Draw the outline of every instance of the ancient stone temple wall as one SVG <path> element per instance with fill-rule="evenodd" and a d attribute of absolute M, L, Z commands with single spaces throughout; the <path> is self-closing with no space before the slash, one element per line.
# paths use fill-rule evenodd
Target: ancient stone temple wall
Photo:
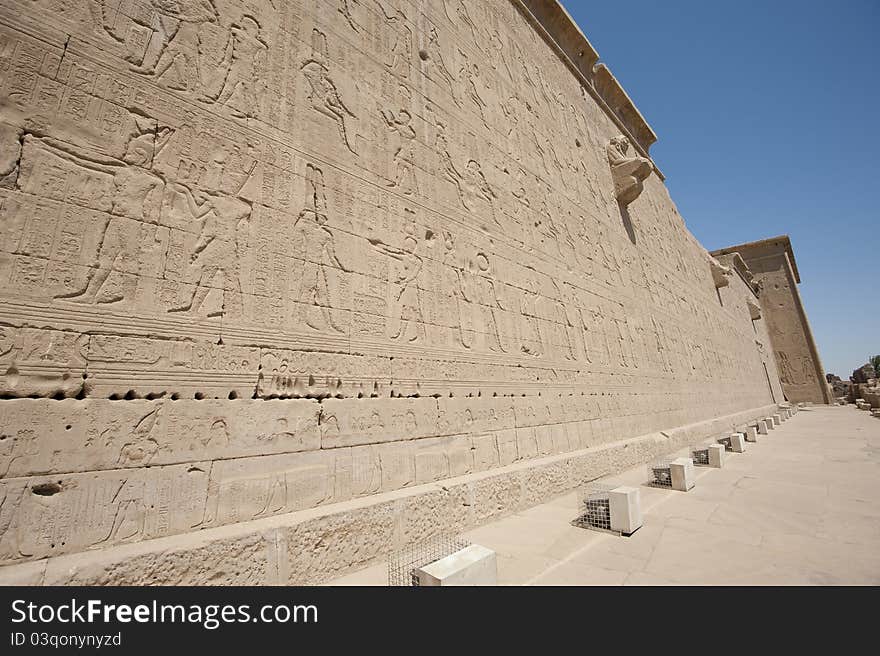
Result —
<path fill-rule="evenodd" d="M 766 326 L 752 316 L 756 298 L 749 283 L 711 258 L 686 228 L 648 154 L 654 133 L 556 1 L 252 0 L 0 0 L 0 562 L 40 582 L 312 582 L 431 531 L 459 529 L 757 416 L 783 398 Z"/>
<path fill-rule="evenodd" d="M 831 403 L 831 394 L 797 285 L 801 282 L 789 236 L 780 236 L 714 251 L 714 256 L 725 257 L 736 252 L 753 273 L 755 281 L 760 287 L 761 304 L 766 316 L 770 336 L 777 362 L 780 378 L 787 401 L 796 402 Z"/>

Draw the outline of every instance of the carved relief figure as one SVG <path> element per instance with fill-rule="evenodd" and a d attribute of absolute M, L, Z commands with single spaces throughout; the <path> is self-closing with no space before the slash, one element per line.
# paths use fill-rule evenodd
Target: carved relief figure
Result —
<path fill-rule="evenodd" d="M 576 332 L 577 317 L 579 312 L 574 295 L 564 290 L 554 279 L 552 282 L 556 292 L 556 298 L 553 298 L 556 317 L 557 328 L 561 335 L 560 345 L 563 349 L 563 357 L 568 360 L 578 360 L 575 350 L 575 341 L 571 335 Z"/>
<path fill-rule="evenodd" d="M 260 101 L 261 93 L 262 77 L 266 62 L 268 46 L 262 38 L 259 22 L 251 16 L 244 16 L 240 25 L 232 25 L 222 66 L 226 71 L 218 96 L 203 98 L 207 102 L 215 102 L 220 105 L 229 106 L 235 116 L 240 118 L 253 117 Z"/>
<path fill-rule="evenodd" d="M 355 19 L 353 14 L 352 7 L 359 6 L 359 0 L 339 0 L 339 6 L 336 11 L 343 16 L 351 28 L 356 32 L 360 32 L 361 28 Z"/>
<path fill-rule="evenodd" d="M 612 138 L 606 149 L 609 165 L 610 165 L 615 186 L 615 194 L 619 203 L 623 206 L 627 206 L 641 194 L 644 182 L 650 175 L 653 169 L 652 161 L 639 156 L 632 157 L 627 154 L 630 146 L 629 140 L 624 135 L 619 135 Z"/>
<path fill-rule="evenodd" d="M 427 66 L 433 65 L 440 79 L 448 88 L 450 96 L 457 106 L 462 106 L 458 98 L 456 82 L 451 70 L 444 59 L 443 50 L 437 29 L 431 25 L 428 36 L 428 42 L 424 51 L 419 55 Z"/>
<path fill-rule="evenodd" d="M 129 479 L 124 480 L 111 501 L 111 507 L 114 511 L 113 522 L 108 535 L 103 539 L 99 541 L 112 543 L 129 541 L 139 539 L 143 533 L 146 514 L 144 499 L 144 481 L 140 479 Z"/>
<path fill-rule="evenodd" d="M 398 287 L 391 304 L 391 340 L 403 339 L 410 343 L 425 339 L 426 335 L 419 283 L 419 279 L 424 263 L 423 258 L 418 253 L 419 241 L 416 236 L 416 228 L 414 223 L 409 223 L 406 229 L 407 235 L 402 249 L 391 246 L 377 239 L 370 239 L 371 246 L 399 262 L 397 277 L 393 281 Z M 433 240 L 433 233 L 429 233 L 424 240 L 429 249 Z"/>
<path fill-rule="evenodd" d="M 330 330 L 339 333 L 345 332 L 336 322 L 331 312 L 330 277 L 327 268 L 346 273 L 351 271 L 340 259 L 336 250 L 334 233 L 328 225 L 327 204 L 323 173 L 320 169 L 307 163 L 306 172 L 307 197 L 304 209 L 300 212 L 293 225 L 305 249 L 301 283 L 297 299 L 299 303 L 298 313 L 303 315 L 303 322 L 311 328 L 321 331 Z"/>
<path fill-rule="evenodd" d="M 475 42 L 479 43 L 479 36 L 477 28 L 468 11 L 463 0 L 443 0 L 445 12 L 449 20 L 453 22 L 459 22 L 469 29 Z M 450 13 L 450 4 L 454 5 L 454 10 Z"/>
<path fill-rule="evenodd" d="M 525 288 L 520 291 L 520 321 L 521 325 L 520 336 L 520 348 L 523 353 L 535 357 L 542 357 L 544 349 L 544 341 L 538 313 L 538 306 L 539 295 L 535 290 L 536 284 L 530 280 L 525 283 Z"/>
<path fill-rule="evenodd" d="M 476 254 L 473 264 L 474 271 L 464 270 L 460 273 L 459 279 L 461 296 L 469 305 L 477 316 L 480 325 L 486 337 L 489 351 L 506 353 L 508 349 L 503 346 L 499 327 L 500 319 L 499 312 L 506 310 L 499 296 L 492 273 L 488 256 L 481 252 Z"/>
<path fill-rule="evenodd" d="M 779 365 L 780 377 L 782 383 L 791 385 L 800 382 L 791 363 L 788 354 L 782 351 L 777 351 L 777 357 Z"/>
<path fill-rule="evenodd" d="M 355 114 L 346 106 L 334 82 L 330 77 L 329 70 L 324 62 L 328 61 L 326 53 L 326 40 L 323 34 L 314 30 L 313 35 L 313 43 L 320 44 L 313 48 L 315 52 L 313 58 L 304 62 L 301 68 L 306 78 L 309 88 L 307 96 L 313 108 L 336 123 L 339 133 L 345 145 L 352 153 L 357 154 L 350 142 L 345 117 L 356 118 Z"/>
<path fill-rule="evenodd" d="M 131 39 L 129 35 L 118 34 L 125 17 L 118 2 L 111 0 L 101 0 L 102 23 L 106 33 L 118 42 L 135 41 L 127 58 L 136 72 L 149 75 L 157 74 L 160 61 L 164 67 L 163 73 L 175 63 L 185 76 L 191 74 L 186 68 L 193 68 L 193 54 L 198 52 L 198 29 L 202 24 L 219 22 L 219 13 L 212 0 L 147 0 L 146 12 L 136 12 L 132 19 L 146 35 L 145 43 L 136 43 L 141 39 Z"/>
<path fill-rule="evenodd" d="M 412 115 L 405 107 L 395 112 L 391 110 L 385 110 L 381 113 L 389 129 L 397 138 L 397 146 L 393 158 L 395 169 L 395 180 L 388 186 L 397 186 L 405 195 L 410 195 L 418 191 L 416 182 L 414 144 L 417 135 L 412 125 Z M 401 94 L 405 100 L 409 100 L 409 92 L 406 87 L 400 86 Z"/>
<path fill-rule="evenodd" d="M 467 162 L 464 172 L 460 173 L 455 166 L 447 149 L 443 149 L 441 155 L 444 177 L 455 185 L 462 206 L 469 212 L 474 214 L 479 218 L 484 218 L 487 213 L 494 223 L 500 225 L 496 213 L 494 202 L 498 197 L 486 179 L 478 162 L 472 158 Z M 446 146 L 444 134 L 442 138 L 441 146 Z"/>
<path fill-rule="evenodd" d="M 396 7 L 390 15 L 383 3 L 376 0 L 393 35 L 393 42 L 390 47 L 389 56 L 385 64 L 391 73 L 405 79 L 409 77 L 409 69 L 412 56 L 412 32 L 407 23 L 407 16 Z"/>
<path fill-rule="evenodd" d="M 453 328 L 453 336 L 460 346 L 466 349 L 471 349 L 473 345 L 473 330 L 469 305 L 465 283 L 463 279 L 464 275 L 463 267 L 458 264 L 456 257 L 454 235 L 448 231 L 443 231 L 444 247 L 443 262 L 453 270 L 455 277 L 455 282 L 451 287 L 452 294 L 455 307 L 455 324 Z"/>
<path fill-rule="evenodd" d="M 129 439 L 121 448 L 117 462 L 118 466 L 124 467 L 149 465 L 159 450 L 159 445 L 154 431 L 158 424 L 158 420 L 161 413 L 161 408 L 157 408 L 143 417 L 132 427 Z"/>
<path fill-rule="evenodd" d="M 459 80 L 464 81 L 464 94 L 471 102 L 475 106 L 483 124 L 488 128 L 489 126 L 485 113 L 488 107 L 479 90 L 480 72 L 477 64 L 468 62 L 464 53 L 461 53 L 465 61 L 464 65 L 459 69 Z"/>
<path fill-rule="evenodd" d="M 111 214 L 102 230 L 96 260 L 88 272 L 85 287 L 75 292 L 56 296 L 70 301 L 90 303 L 112 303 L 122 300 L 128 292 L 122 287 L 109 285 L 108 280 L 114 271 L 132 275 L 139 272 L 142 244 L 155 238 L 156 230 L 147 226 L 158 224 L 164 182 L 148 169 L 155 157 L 164 147 L 172 131 L 166 128 L 159 132 L 149 126 L 131 138 L 121 161 L 110 158 L 74 151 L 70 145 L 47 138 L 37 140 L 26 136 L 26 154 L 35 158 L 33 166 L 40 167 L 48 165 L 47 161 L 41 162 L 39 152 L 43 152 L 55 161 L 66 162 L 74 178 L 78 178 L 77 170 L 83 171 L 87 179 L 78 182 L 72 178 L 71 184 L 92 185 L 93 189 L 103 186 L 92 183 L 88 178 L 98 173 L 112 178 L 112 190 L 108 187 L 104 199 L 84 199 L 89 205 L 95 205 Z M 55 178 L 65 175 L 61 168 L 54 172 L 47 170 L 35 172 L 35 185 L 45 175 Z M 68 198 L 84 195 L 86 190 L 69 189 Z M 134 225 L 123 219 L 132 219 L 140 222 Z"/>
<path fill-rule="evenodd" d="M 178 182 L 172 188 L 184 197 L 193 219 L 202 223 L 200 233 L 190 256 L 190 269 L 195 272 L 196 284 L 190 299 L 184 303 L 167 311 L 172 312 L 197 313 L 213 287 L 212 283 L 218 274 L 223 274 L 224 311 L 228 311 L 228 303 L 234 299 L 226 298 L 226 293 L 231 292 L 237 300 L 242 294 L 241 275 L 241 260 L 247 245 L 247 232 L 252 212 L 252 204 L 238 197 L 220 192 L 193 191 Z"/>

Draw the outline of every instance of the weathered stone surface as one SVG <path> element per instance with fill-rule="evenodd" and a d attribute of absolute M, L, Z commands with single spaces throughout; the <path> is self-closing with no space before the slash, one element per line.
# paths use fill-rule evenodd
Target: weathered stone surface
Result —
<path fill-rule="evenodd" d="M 816 403 L 831 403 L 831 396 L 819 356 L 797 286 L 801 282 L 789 236 L 780 236 L 726 248 L 711 253 L 716 256 L 739 255 L 753 274 L 756 286 L 760 291 L 760 302 L 753 302 L 752 318 L 766 323 L 786 399 L 792 402 L 810 401 Z"/>
<path fill-rule="evenodd" d="M 854 383 L 867 383 L 876 377 L 876 373 L 873 366 L 869 362 L 861 367 L 854 370 L 851 376 L 851 381 Z"/>
<path fill-rule="evenodd" d="M 49 584 L 124 585 L 189 583 L 195 585 L 312 584 L 322 582 L 387 555 L 393 549 L 449 530 L 460 531 L 535 504 L 535 499 L 548 497 L 522 483 L 541 481 L 529 474 L 539 470 L 559 481 L 570 480 L 567 490 L 677 449 L 717 431 L 718 427 L 753 420 L 755 414 L 740 413 L 670 431 L 667 435 L 656 434 L 509 466 L 493 472 L 478 473 L 444 481 L 442 486 L 429 484 L 311 509 L 208 528 L 188 535 L 165 537 L 99 548 L 0 568 L 0 581 L 38 581 Z M 479 494 L 486 501 L 477 509 L 474 504 Z"/>
<path fill-rule="evenodd" d="M 58 583 L 315 583 L 440 529 L 458 530 L 544 500 L 594 478 L 767 416 L 784 397 L 766 319 L 754 319 L 757 286 L 742 261 L 714 261 L 686 229 L 647 150 L 657 138 L 612 74 L 555 0 L 427 3 L 206 0 L 197 2 L 0 0 L 0 517 L 0 560 L 9 579 Z"/>

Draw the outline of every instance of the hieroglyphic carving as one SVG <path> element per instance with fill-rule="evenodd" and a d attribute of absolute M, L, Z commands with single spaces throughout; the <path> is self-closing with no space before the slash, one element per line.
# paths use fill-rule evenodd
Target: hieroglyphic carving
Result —
<path fill-rule="evenodd" d="M 260 23 L 252 16 L 244 16 L 239 24 L 232 24 L 229 40 L 221 67 L 225 71 L 217 95 L 207 94 L 202 98 L 203 101 L 229 107 L 235 117 L 245 118 L 255 116 L 262 94 L 263 77 L 268 46 L 262 38 Z"/>
<path fill-rule="evenodd" d="M 406 14 L 397 7 L 387 8 L 381 0 L 374 0 L 379 7 L 390 31 L 390 44 L 384 64 L 393 75 L 404 79 L 408 78 L 412 59 L 412 49 L 413 37 Z"/>
<path fill-rule="evenodd" d="M 397 274 L 392 279 L 392 295 L 389 313 L 389 335 L 392 340 L 405 340 L 408 344 L 426 340 L 425 323 L 422 306 L 422 293 L 420 285 L 420 277 L 423 271 L 424 260 L 421 251 L 425 249 L 430 250 L 435 238 L 434 234 L 430 232 L 421 239 L 416 233 L 415 223 L 407 222 L 403 248 L 392 247 L 377 239 L 369 240 L 372 246 L 397 262 Z"/>
<path fill-rule="evenodd" d="M 343 100 L 339 90 L 330 76 L 326 36 L 316 28 L 312 33 L 313 52 L 311 57 L 303 62 L 301 68 L 308 85 L 307 97 L 314 110 L 335 122 L 340 136 L 347 149 L 353 153 L 357 154 L 352 145 L 349 132 L 346 123 L 346 118 L 354 119 L 356 116 Z"/>
<path fill-rule="evenodd" d="M 305 247 L 303 269 L 297 298 L 299 302 L 296 312 L 302 315 L 301 322 L 316 330 L 329 330 L 341 333 L 345 332 L 344 328 L 339 326 L 331 311 L 330 282 L 330 273 L 327 269 L 336 269 L 342 272 L 350 271 L 337 254 L 334 231 L 328 226 L 327 203 L 322 170 L 308 163 L 306 169 L 306 193 L 305 206 L 294 222 L 293 227 L 297 229 L 300 241 Z"/>
<path fill-rule="evenodd" d="M 688 233 L 647 157 L 632 158 L 616 134 L 621 116 L 609 117 L 513 3 L 394 3 L 387 0 L 342 0 L 314 4 L 267 0 L 86 0 L 66 3 L 10 0 L 14 12 L 27 4 L 33 15 L 0 22 L 0 397 L 53 397 L 0 401 L 0 558 L 31 559 L 247 521 L 579 449 L 766 403 L 762 366 L 766 326 L 748 321 L 741 278 L 726 275 L 725 307 L 717 302 L 702 249 Z M 787 380 L 805 363 L 779 364 Z M 632 219 L 630 239 L 620 228 L 620 218 Z"/>
<path fill-rule="evenodd" d="M 403 107 L 398 110 L 383 110 L 382 115 L 389 129 L 396 136 L 396 146 L 393 157 L 394 170 L 394 176 L 390 185 L 398 188 L 406 195 L 411 195 L 418 192 L 418 185 L 416 175 L 414 143 L 416 139 L 416 133 L 412 125 L 412 115 L 407 107 L 411 101 L 410 93 L 407 87 L 399 86 Z"/>

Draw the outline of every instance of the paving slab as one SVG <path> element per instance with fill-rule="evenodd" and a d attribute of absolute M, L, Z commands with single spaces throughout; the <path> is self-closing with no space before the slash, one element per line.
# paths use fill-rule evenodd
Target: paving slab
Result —
<path fill-rule="evenodd" d="M 498 552 L 499 585 L 782 585 L 880 584 L 880 421 L 842 406 L 814 406 L 809 412 L 796 415 L 777 428 L 772 439 L 752 444 L 746 453 L 729 456 L 724 469 L 697 468 L 695 488 L 686 493 L 648 487 L 645 465 L 615 475 L 602 482 L 640 486 L 644 526 L 628 538 L 573 527 L 570 522 L 577 515 L 577 491 L 465 533 L 464 537 Z M 385 565 L 376 565 L 332 582 L 341 585 L 385 585 Z"/>

